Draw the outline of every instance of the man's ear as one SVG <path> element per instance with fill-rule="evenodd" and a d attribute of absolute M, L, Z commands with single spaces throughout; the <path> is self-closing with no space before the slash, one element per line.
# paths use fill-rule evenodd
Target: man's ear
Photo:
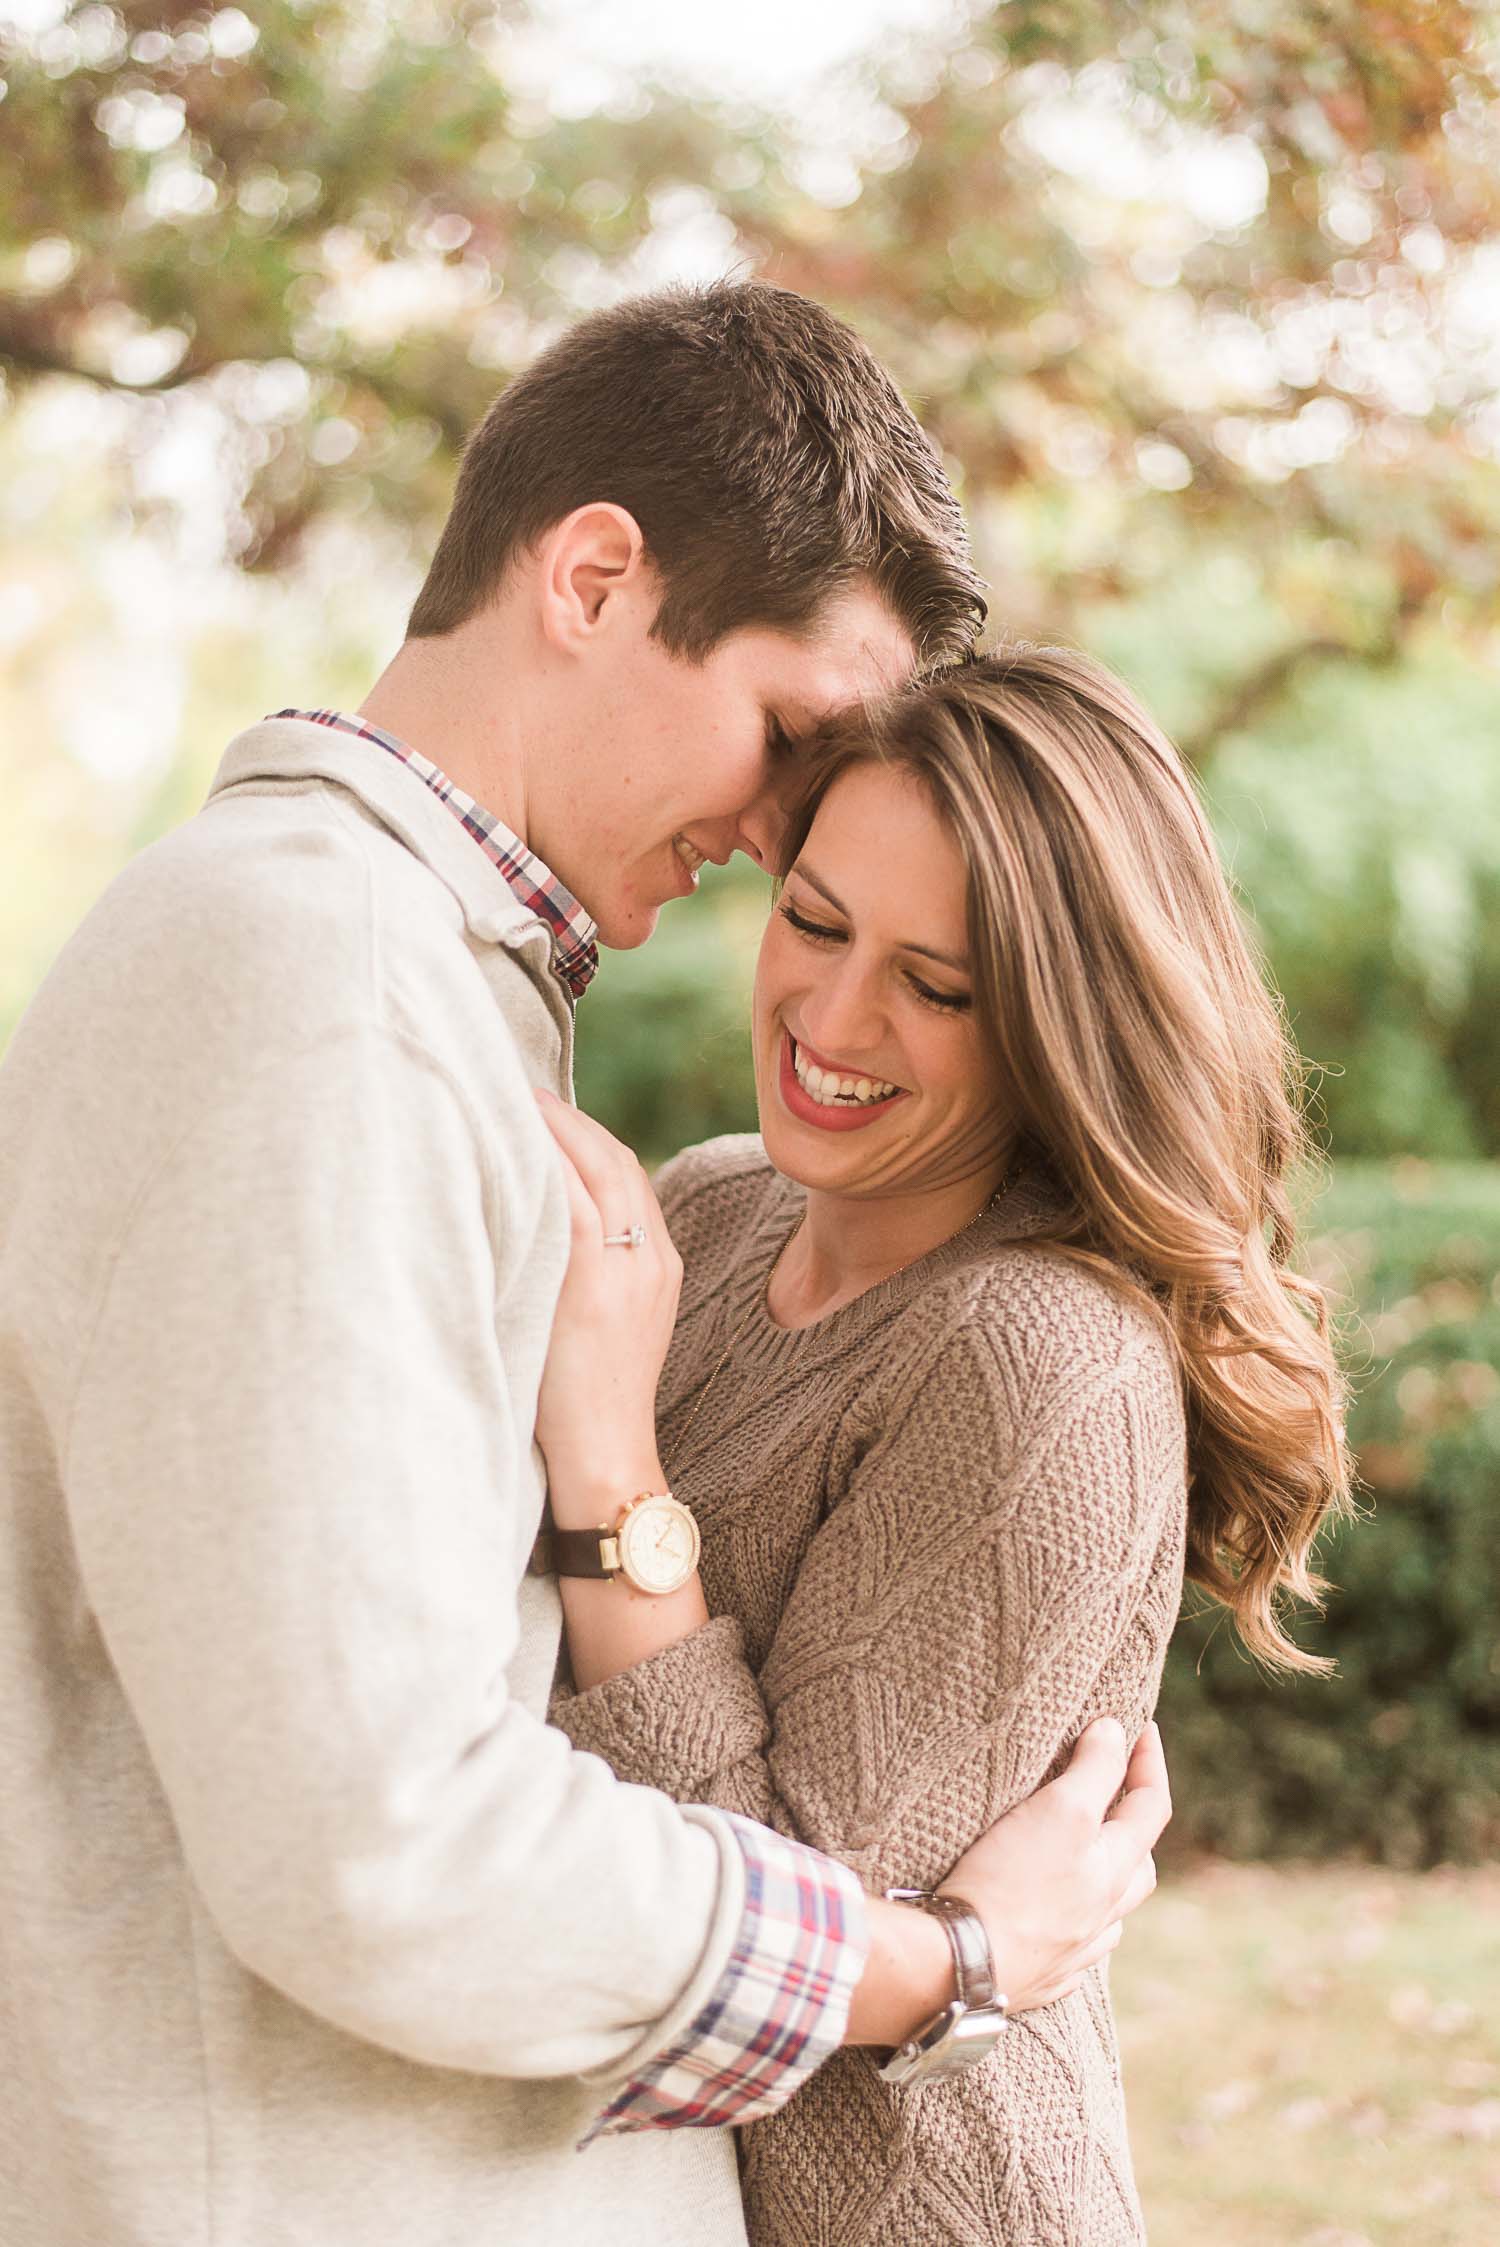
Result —
<path fill-rule="evenodd" d="M 545 637 L 562 652 L 580 652 L 606 620 L 611 602 L 638 590 L 648 566 L 643 536 L 636 520 L 624 507 L 599 501 L 574 510 L 545 535 L 539 551 L 540 620 Z"/>

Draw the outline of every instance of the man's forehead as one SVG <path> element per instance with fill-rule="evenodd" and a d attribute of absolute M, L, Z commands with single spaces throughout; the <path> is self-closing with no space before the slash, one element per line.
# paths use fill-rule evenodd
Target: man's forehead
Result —
<path fill-rule="evenodd" d="M 863 589 L 838 596 L 827 605 L 804 643 L 804 688 L 821 710 L 834 710 L 856 699 L 895 689 L 907 681 L 916 669 L 917 654 L 909 633 L 877 594 Z"/>

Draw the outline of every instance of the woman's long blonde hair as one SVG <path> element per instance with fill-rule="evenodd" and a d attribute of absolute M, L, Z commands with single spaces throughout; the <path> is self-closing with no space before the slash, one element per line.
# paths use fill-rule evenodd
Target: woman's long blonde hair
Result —
<path fill-rule="evenodd" d="M 1317 1603 L 1325 1586 L 1310 1570 L 1312 1543 L 1328 1517 L 1351 1509 L 1341 1386 L 1322 1291 L 1289 1268 L 1295 1235 L 1286 1174 L 1309 1151 L 1300 1112 L 1302 1066 L 1250 949 L 1194 787 L 1175 749 L 1119 680 L 1073 650 L 1019 645 L 936 674 L 877 709 L 831 722 L 814 743 L 784 849 L 791 865 L 831 784 L 851 766 L 878 759 L 920 779 L 959 843 L 968 869 L 968 913 L 976 1006 L 1014 1094 L 1018 1154 L 1041 1159 L 1065 1191 L 1066 1211 L 1039 1239 L 1149 1300 L 1172 1332 L 1184 1378 L 1190 1474 L 1187 1574 L 1228 1606 L 1245 1644 L 1268 1665 L 1311 1672 L 1329 1668 L 1287 1638 L 1278 1612 L 1285 1593 Z"/>

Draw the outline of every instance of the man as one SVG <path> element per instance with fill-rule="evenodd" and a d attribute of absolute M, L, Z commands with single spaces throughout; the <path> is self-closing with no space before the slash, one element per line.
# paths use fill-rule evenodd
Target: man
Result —
<path fill-rule="evenodd" d="M 526 1572 L 543 1505 L 533 1414 L 568 1239 L 565 1191 L 532 1088 L 569 1088 L 574 1006 L 604 943 L 638 945 L 706 859 L 773 852 L 787 745 L 828 711 L 967 644 L 979 606 L 956 507 L 931 450 L 876 363 L 829 315 L 787 293 L 753 285 L 650 298 L 584 322 L 506 392 L 476 435 L 407 641 L 358 714 L 281 714 L 231 744 L 204 812 L 125 871 L 60 958 L 0 1069 L 0 1469 L 7 1497 L 0 1595 L 0 2149 L 8 2247 L 496 2247 L 550 2240 L 714 2247 L 743 2238 L 728 2132 L 679 2126 L 740 2120 L 780 2103 L 841 2039 L 895 2044 L 954 1997 L 954 1969 L 938 1923 L 860 1894 L 843 1869 L 763 1830 L 624 1786 L 543 1723 L 559 1637 L 556 1584 Z M 1151 1885 L 1150 1848 L 1167 1813 L 1158 1749 L 1141 1747 L 1117 1813 L 1124 1746 L 1103 1727 L 1064 1778 L 983 1839 L 953 1878 L 984 1918 L 1001 1983 L 1023 2004 L 1066 1988 Z"/>

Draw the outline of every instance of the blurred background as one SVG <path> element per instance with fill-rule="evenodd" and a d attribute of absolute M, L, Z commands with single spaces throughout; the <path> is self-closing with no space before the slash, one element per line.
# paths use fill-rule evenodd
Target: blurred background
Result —
<path fill-rule="evenodd" d="M 1123 1949 L 1116 1976 L 1142 2185 L 1157 2247 L 1460 2247 L 1500 2238 L 1500 771 L 1500 24 L 1494 9 L 1440 0 L 1081 5 L 1072 0 L 766 0 L 736 11 L 685 0 L 271 0 L 261 7 L 0 0 L 0 1042 L 75 921 L 127 857 L 197 806 L 228 736 L 276 706 L 355 703 L 399 640 L 469 426 L 508 377 L 577 313 L 661 280 L 760 271 L 835 306 L 889 363 L 950 461 L 1001 627 L 1074 640 L 1119 667 L 1161 712 L 1191 761 L 1313 1075 L 1328 1174 L 1308 1186 L 1307 1260 L 1340 1299 L 1367 1516 L 1324 1556 L 1337 1591 L 1303 1641 L 1338 1658 L 1335 1682 L 1268 1684 L 1190 1598 L 1161 1711 L 1179 1800 L 1164 1891 Z M 743 866 L 706 882 L 645 953 L 611 958 L 581 1012 L 580 1097 L 649 1156 L 753 1120 L 743 999 L 767 895 Z"/>

